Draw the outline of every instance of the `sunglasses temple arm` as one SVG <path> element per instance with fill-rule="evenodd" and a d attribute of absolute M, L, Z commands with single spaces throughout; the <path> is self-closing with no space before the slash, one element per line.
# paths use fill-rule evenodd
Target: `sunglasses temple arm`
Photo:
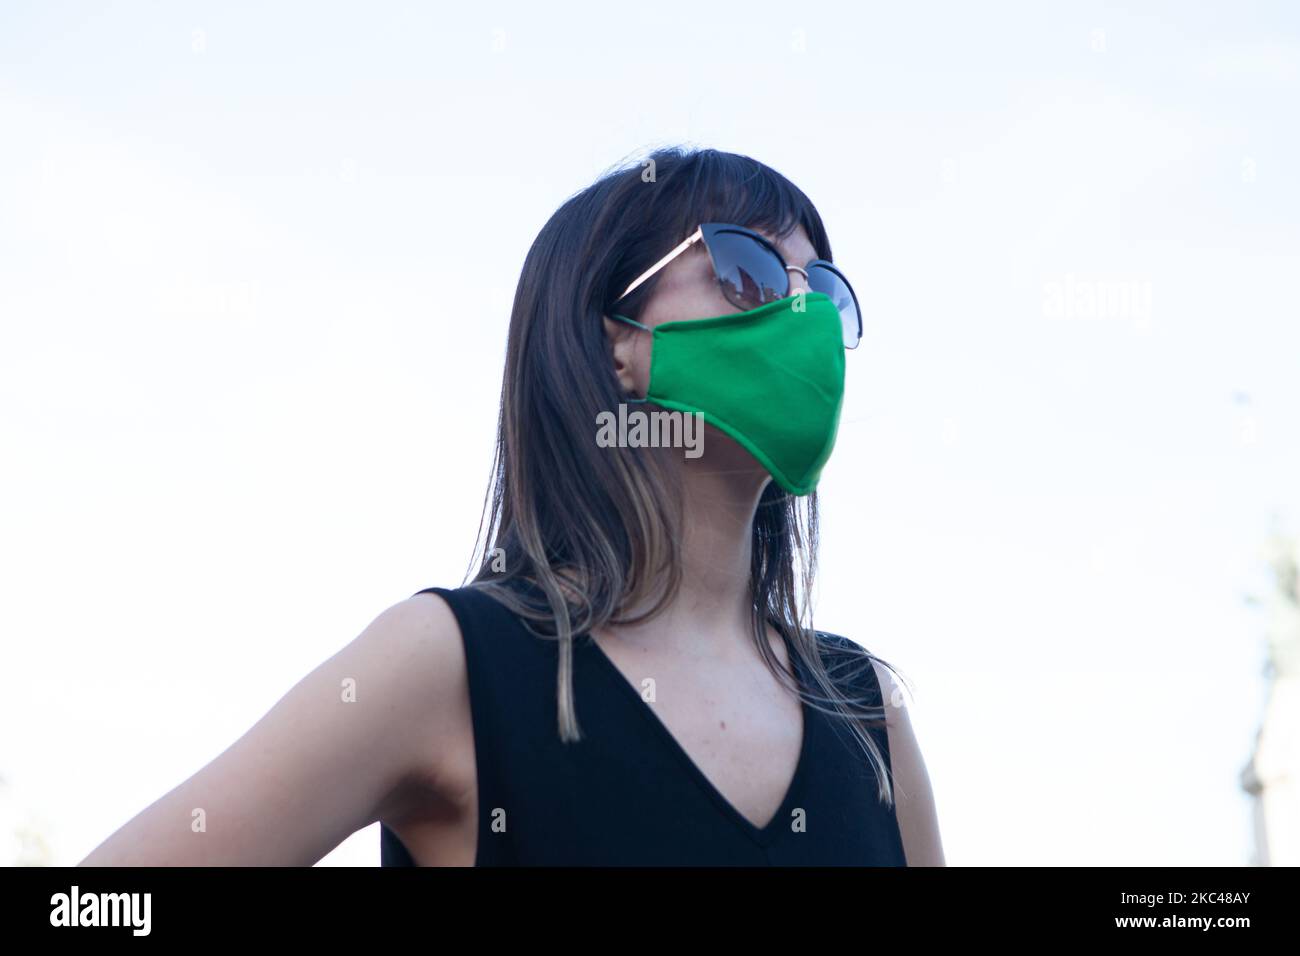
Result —
<path fill-rule="evenodd" d="M 695 232 L 633 281 L 616 301 L 620 301 L 628 296 L 632 292 L 692 245 L 703 237 L 702 230 L 697 228 Z"/>

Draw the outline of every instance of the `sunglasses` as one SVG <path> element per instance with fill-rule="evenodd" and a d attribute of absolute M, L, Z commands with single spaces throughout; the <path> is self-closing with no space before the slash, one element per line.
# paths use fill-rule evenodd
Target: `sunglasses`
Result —
<path fill-rule="evenodd" d="M 702 242 L 709 253 L 716 278 L 726 299 L 740 310 L 749 310 L 791 295 L 790 271 L 798 272 L 804 277 L 810 290 L 827 295 L 840 311 L 845 348 L 854 349 L 859 344 L 862 332 L 862 319 L 856 296 L 844 275 L 828 260 L 814 259 L 804 267 L 788 265 L 772 243 L 758 233 L 737 225 L 718 223 L 704 223 L 695 232 L 633 281 L 614 303 L 618 303 L 697 242 Z"/>

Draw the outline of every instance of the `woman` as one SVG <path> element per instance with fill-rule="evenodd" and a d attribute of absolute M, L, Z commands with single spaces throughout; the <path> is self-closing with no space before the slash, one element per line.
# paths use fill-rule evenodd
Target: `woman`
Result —
<path fill-rule="evenodd" d="M 805 602 L 816 564 L 816 483 L 835 443 L 846 362 L 862 331 L 856 296 L 836 266 L 818 213 L 804 194 L 780 174 L 747 157 L 709 150 L 668 149 L 611 173 L 565 202 L 539 234 L 524 263 L 510 324 L 494 473 L 471 582 L 459 588 L 428 588 L 384 610 L 353 642 L 306 677 L 229 750 L 121 828 L 82 864 L 311 864 L 360 827 L 380 820 L 383 865 L 623 864 L 943 865 L 943 857 L 928 776 L 898 693 L 885 694 L 887 664 L 843 637 L 813 630 Z"/>

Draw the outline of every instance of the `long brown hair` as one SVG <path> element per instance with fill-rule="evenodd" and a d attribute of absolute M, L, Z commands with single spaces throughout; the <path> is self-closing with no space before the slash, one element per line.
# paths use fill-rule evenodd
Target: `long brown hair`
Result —
<path fill-rule="evenodd" d="M 573 640 L 597 628 L 652 618 L 666 607 L 681 584 L 681 511 L 680 473 L 668 464 L 667 449 L 596 446 L 595 417 L 626 400 L 615 377 L 602 321 L 618 292 L 703 221 L 733 222 L 784 236 L 802 226 L 820 258 L 831 260 L 831 248 L 819 215 L 804 193 L 778 172 L 744 155 L 674 146 L 613 169 L 563 203 L 545 224 L 527 254 L 512 307 L 492 475 L 468 580 L 513 610 L 535 635 L 558 640 L 557 713 L 561 740 L 581 740 L 574 704 Z M 813 630 L 808 599 L 815 574 L 818 532 L 816 495 L 793 497 L 769 481 L 753 518 L 751 576 L 753 633 L 758 650 L 775 677 L 814 708 L 846 720 L 876 771 L 881 799 L 892 806 L 893 788 L 885 756 L 865 728 L 884 726 L 884 702 L 869 707 L 865 691 L 874 681 L 860 672 L 879 658 L 856 645 Z M 805 686 L 783 670 L 767 639 L 768 623 L 781 634 L 816 686 Z M 635 317 L 654 290 L 656 276 L 620 303 L 619 312 Z M 623 609 L 646 602 L 647 610 L 634 617 L 622 617 Z"/>

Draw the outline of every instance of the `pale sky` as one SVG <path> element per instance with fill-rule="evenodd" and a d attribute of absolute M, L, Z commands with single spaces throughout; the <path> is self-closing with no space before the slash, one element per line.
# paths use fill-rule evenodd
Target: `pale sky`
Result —
<path fill-rule="evenodd" d="M 816 622 L 885 656 L 914 682 L 913 720 L 933 782 L 949 864 L 1232 865 L 1249 862 L 1249 804 L 1238 783 L 1262 713 L 1263 617 L 1243 599 L 1269 586 L 1262 553 L 1272 519 L 1300 528 L 1300 131 L 1300 17 L 1284 3 L 1031 4 L 599 4 L 421 4 L 8 3 L 0 11 L 0 475 L 0 636 L 8 688 L 0 698 L 0 764 L 13 814 L 47 833 L 54 863 L 73 864 L 132 815 L 218 755 L 305 674 L 352 639 L 382 610 L 423 587 L 461 583 L 489 470 L 509 304 L 526 249 L 555 207 L 610 166 L 662 143 L 688 143 L 747 153 L 787 174 L 816 202 L 865 310 L 866 337 L 850 358 L 843 428 L 822 482 L 823 540 Z M 344 841 L 323 863 L 378 864 L 377 824 Z"/>

